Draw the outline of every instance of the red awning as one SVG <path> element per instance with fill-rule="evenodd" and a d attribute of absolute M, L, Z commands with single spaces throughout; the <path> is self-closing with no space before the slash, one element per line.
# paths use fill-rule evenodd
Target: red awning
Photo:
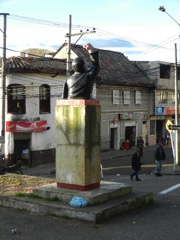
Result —
<path fill-rule="evenodd" d="M 47 122 L 46 120 L 42 120 L 40 121 L 7 121 L 6 124 L 6 132 L 39 132 L 46 131 L 47 129 Z"/>

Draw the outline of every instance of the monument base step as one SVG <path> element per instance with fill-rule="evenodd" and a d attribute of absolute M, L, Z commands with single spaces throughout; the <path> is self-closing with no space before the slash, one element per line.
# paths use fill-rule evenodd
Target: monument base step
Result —
<path fill-rule="evenodd" d="M 87 191 L 81 191 L 70 189 L 57 187 L 56 183 L 44 185 L 33 189 L 33 194 L 42 198 L 47 199 L 57 199 L 61 201 L 69 203 L 74 196 L 82 197 L 88 201 L 89 205 L 95 205 L 104 202 L 108 200 L 128 194 L 132 192 L 132 188 L 133 187 L 128 184 L 114 182 L 102 181 L 99 188 L 97 188 Z"/>
<path fill-rule="evenodd" d="M 81 220 L 93 223 L 100 223 L 111 217 L 121 214 L 128 211 L 154 202 L 154 197 L 152 193 L 147 193 L 131 192 L 117 196 L 116 194 L 112 194 L 112 189 L 119 184 L 117 183 L 109 183 L 109 194 L 107 194 L 107 183 L 105 182 L 99 190 L 99 193 L 97 188 L 95 195 L 95 189 L 90 191 L 86 192 L 86 198 L 88 194 L 89 196 L 90 205 L 86 207 L 71 207 L 69 202 L 63 201 L 57 199 L 57 193 L 53 198 L 51 193 L 51 198 L 41 198 L 40 196 L 36 198 L 28 197 L 24 197 L 0 196 L 0 206 L 11 207 L 17 209 L 27 210 L 34 213 L 73 219 Z M 73 195 L 69 195 L 66 199 L 70 200 Z M 71 192 L 72 190 L 62 189 L 66 192 Z M 105 196 L 105 201 L 102 201 L 103 197 L 101 196 Z M 106 194 L 101 195 L 100 193 L 101 191 Z M 102 191 L 103 185 L 106 190 Z M 129 185 L 123 187 L 126 187 L 130 190 Z M 50 187 L 56 189 L 55 186 Z M 44 194 L 44 189 L 42 190 L 43 194 Z M 48 188 L 46 184 L 46 188 Z M 49 194 L 46 195 L 49 196 Z"/>

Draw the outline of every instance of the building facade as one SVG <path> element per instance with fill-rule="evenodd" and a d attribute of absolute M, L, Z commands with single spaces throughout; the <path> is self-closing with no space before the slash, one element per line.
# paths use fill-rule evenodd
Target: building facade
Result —
<path fill-rule="evenodd" d="M 100 100 L 101 108 L 101 150 L 120 149 L 125 141 L 129 141 L 129 146 L 132 147 L 136 146 L 138 136 L 142 136 L 145 144 L 149 145 L 149 117 L 153 112 L 152 106 L 154 103 L 154 85 L 150 79 L 134 64 L 125 57 L 122 53 L 106 50 L 99 49 L 100 67 L 100 71 L 94 87 L 93 97 Z M 71 59 L 72 59 L 78 56 L 84 58 L 87 69 L 91 66 L 91 63 L 87 51 L 82 46 L 71 44 Z M 67 57 L 67 46 L 65 43 L 55 54 L 55 58 L 66 59 Z"/>
<path fill-rule="evenodd" d="M 61 98 L 62 89 L 65 77 L 65 62 L 61 60 L 48 59 L 16 58 L 11 58 L 7 60 L 6 73 L 6 101 L 5 112 L 6 110 L 5 119 L 5 143 L 2 147 L 4 151 L 3 153 L 8 163 L 13 163 L 20 159 L 23 160 L 24 165 L 32 166 L 55 161 L 55 150 L 56 146 L 55 133 L 55 110 L 56 100 Z"/>
<path fill-rule="evenodd" d="M 150 133 L 149 137 L 150 141 L 150 144 L 156 143 L 159 139 L 165 138 L 166 127 L 166 123 L 169 119 L 174 124 L 175 116 L 175 64 L 159 61 L 152 61 L 148 62 L 147 61 L 143 62 L 135 62 L 144 72 L 155 84 L 154 95 L 154 109 L 153 114 L 149 115 L 150 123 Z M 177 89 L 178 93 L 178 106 L 180 102 L 180 86 L 179 82 L 180 78 L 180 74 L 179 67 L 177 67 L 177 79 L 178 85 Z"/>
<path fill-rule="evenodd" d="M 129 147 L 135 147 L 137 143 L 137 137 L 142 136 L 145 144 L 148 145 L 149 112 L 148 106 L 150 98 L 150 94 L 148 89 L 142 87 L 110 86 L 100 85 L 102 86 L 98 88 L 98 93 L 97 95 L 100 100 L 101 106 L 101 145 L 103 149 L 119 149 L 123 148 L 123 144 L 125 141 L 129 141 Z"/>
<path fill-rule="evenodd" d="M 64 81 L 66 77 L 66 59 L 67 45 L 63 45 L 55 54 L 53 58 L 37 58 L 21 57 L 11 58 L 7 60 L 6 69 L 6 108 L 5 126 L 6 124 L 5 135 L 4 154 L 8 162 L 15 162 L 21 158 L 27 166 L 32 166 L 55 161 L 55 152 L 56 146 L 55 131 L 55 112 L 56 100 L 61 98 Z M 101 70 L 95 82 L 93 90 L 93 98 L 100 100 L 101 110 L 101 150 L 118 149 L 122 148 L 125 141 L 129 140 L 129 147 L 135 147 L 137 142 L 137 137 L 141 135 L 146 145 L 153 144 L 155 140 L 151 140 L 152 121 L 155 116 L 154 111 L 154 83 L 133 63 L 126 58 L 122 53 L 99 49 L 100 61 Z M 91 65 L 90 59 L 86 50 L 79 45 L 72 45 L 71 51 L 72 53 L 71 58 L 78 56 L 83 57 L 86 63 L 87 70 Z"/>

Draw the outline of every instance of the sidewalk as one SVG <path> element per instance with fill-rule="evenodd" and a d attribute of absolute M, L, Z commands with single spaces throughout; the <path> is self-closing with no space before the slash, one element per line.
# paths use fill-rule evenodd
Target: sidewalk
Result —
<path fill-rule="evenodd" d="M 47 175 L 54 175 L 55 173 L 55 163 L 48 163 L 50 164 L 45 164 L 35 167 L 31 168 L 23 169 L 23 173 L 26 175 L 37 176 L 41 176 L 45 177 Z M 134 148 L 132 148 L 127 151 L 119 150 L 102 151 L 101 154 L 101 160 L 110 160 L 118 158 L 122 158 L 125 156 L 132 156 L 133 152 L 134 152 Z M 176 175 L 180 175 L 180 165 L 176 166 L 174 171 L 174 166 L 163 167 L 163 171 L 162 174 L 167 175 L 172 175 L 170 174 Z M 144 152 L 154 152 L 156 148 L 156 145 L 154 145 L 150 146 L 144 147 Z M 170 148 L 172 147 L 170 146 L 165 146 L 165 149 Z"/>

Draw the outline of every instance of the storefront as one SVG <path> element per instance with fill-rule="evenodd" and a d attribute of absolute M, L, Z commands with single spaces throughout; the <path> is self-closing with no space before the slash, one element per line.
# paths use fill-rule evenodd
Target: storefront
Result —
<path fill-rule="evenodd" d="M 6 157 L 9 163 L 15 163 L 19 160 L 23 160 L 23 165 L 32 166 L 32 160 L 31 155 L 32 151 L 31 146 L 33 145 L 32 142 L 32 133 L 40 133 L 46 131 L 47 131 L 47 121 L 43 120 L 39 121 L 7 121 L 6 124 L 6 132 L 9 133 L 9 140 L 8 140 L 11 144 L 12 148 L 10 153 L 10 148 Z"/>
<path fill-rule="evenodd" d="M 128 149 L 134 147 L 135 147 L 138 134 L 138 126 L 142 126 L 134 119 L 133 118 L 133 113 L 131 112 L 127 112 L 125 113 L 121 113 L 117 114 L 117 117 L 115 121 L 111 122 L 110 123 L 110 149 L 123 149 L 125 145 L 124 144 L 128 145 L 127 148 Z"/>
<path fill-rule="evenodd" d="M 156 144 L 159 140 L 163 141 L 165 137 L 166 127 L 165 128 L 167 120 L 174 121 L 175 110 L 174 106 L 156 106 L 155 111 L 155 116 L 152 116 L 150 119 L 150 137 L 149 137 L 151 145 L 152 144 Z"/>

